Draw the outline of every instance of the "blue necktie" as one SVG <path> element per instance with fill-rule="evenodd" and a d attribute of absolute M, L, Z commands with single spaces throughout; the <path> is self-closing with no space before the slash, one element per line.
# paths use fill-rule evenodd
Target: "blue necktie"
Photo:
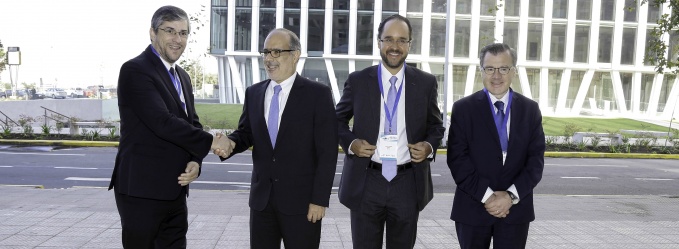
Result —
<path fill-rule="evenodd" d="M 495 106 L 498 110 L 496 114 L 494 116 L 495 120 L 496 128 L 499 134 L 499 137 L 501 145 L 502 151 L 506 152 L 507 151 L 507 147 L 508 141 L 506 129 L 502 128 L 503 121 L 505 117 L 504 108 L 504 103 L 501 101 L 496 101 L 494 104 Z"/>
<path fill-rule="evenodd" d="M 268 117 L 268 131 L 270 136 L 272 147 L 276 147 L 275 146 L 278 131 L 279 109 L 279 93 L 282 89 L 280 85 L 276 85 L 273 89 L 274 89 L 274 93 L 271 100 Z"/>
<path fill-rule="evenodd" d="M 175 67 L 171 67 L 169 71 L 171 76 L 171 79 L 175 88 L 175 89 L 177 92 L 183 109 L 186 110 L 186 107 L 184 102 L 182 99 L 182 93 L 181 84 L 179 81 L 178 76 L 175 71 L 174 68 Z"/>
<path fill-rule="evenodd" d="M 397 135 L 397 125 L 398 121 L 397 114 L 398 112 L 396 107 L 395 109 L 394 104 L 396 100 L 396 85 L 397 77 L 393 76 L 388 80 L 391 84 L 388 92 L 387 99 L 387 108 L 393 108 L 390 113 L 392 114 L 392 120 L 390 123 L 385 114 L 384 130 L 384 134 Z M 382 173 L 385 178 L 390 181 L 396 176 L 397 172 L 397 160 L 382 160 Z"/>

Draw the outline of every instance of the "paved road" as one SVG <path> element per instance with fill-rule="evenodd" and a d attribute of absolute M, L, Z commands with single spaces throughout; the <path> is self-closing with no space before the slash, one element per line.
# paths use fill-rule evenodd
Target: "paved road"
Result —
<path fill-rule="evenodd" d="M 538 194 L 580 195 L 676 195 L 679 188 L 679 162 L 675 160 L 633 159 L 587 159 L 565 158 L 545 158 L 546 165 L 542 181 L 534 191 Z M 62 148 L 33 146 L 25 147 L 0 146 L 0 185 L 40 185 L 46 188 L 69 188 L 75 186 L 107 187 L 114 162 L 116 148 Z M 209 154 L 204 163 L 201 177 L 192 184 L 192 188 L 214 190 L 249 190 L 252 165 L 250 153 L 246 153 L 235 156 L 222 163 L 214 156 Z M 439 155 L 432 167 L 435 193 L 454 193 L 455 185 L 446 164 L 445 155 Z M 343 154 L 340 154 L 334 187 L 338 187 L 342 166 Z"/>

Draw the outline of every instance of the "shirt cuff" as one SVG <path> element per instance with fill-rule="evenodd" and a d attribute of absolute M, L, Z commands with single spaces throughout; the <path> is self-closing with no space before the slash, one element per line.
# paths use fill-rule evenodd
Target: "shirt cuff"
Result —
<path fill-rule="evenodd" d="M 351 150 L 353 143 L 358 139 L 354 139 L 350 144 L 348 148 L 347 152 L 349 155 L 353 155 L 356 154 L 352 151 Z"/>
<path fill-rule="evenodd" d="M 517 198 L 517 204 L 518 202 L 519 201 L 520 201 L 519 195 L 515 185 L 513 184 L 512 184 L 509 189 L 506 190 L 514 194 Z"/>
<path fill-rule="evenodd" d="M 494 192 L 492 189 L 488 188 L 487 187 L 486 193 L 485 193 L 483 198 L 481 202 L 485 204 L 486 201 L 491 197 Z"/>
<path fill-rule="evenodd" d="M 430 143 L 425 141 L 425 143 L 429 145 L 432 152 L 433 153 L 431 153 L 426 157 L 429 158 L 433 158 L 435 153 L 435 151 L 433 151 L 433 147 Z"/>

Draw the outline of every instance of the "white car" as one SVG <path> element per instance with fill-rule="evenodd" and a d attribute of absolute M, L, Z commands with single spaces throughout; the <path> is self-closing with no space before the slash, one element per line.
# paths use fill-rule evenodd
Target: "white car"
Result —
<path fill-rule="evenodd" d="M 55 99 L 59 98 L 62 99 L 66 98 L 67 94 L 63 89 L 59 88 L 49 88 L 51 89 L 46 89 L 44 95 L 45 97 L 49 97 Z"/>
<path fill-rule="evenodd" d="M 79 98 L 84 97 L 84 93 L 83 89 L 79 87 L 74 87 L 76 88 L 70 88 L 65 90 L 67 96 L 71 97 L 72 98 Z"/>

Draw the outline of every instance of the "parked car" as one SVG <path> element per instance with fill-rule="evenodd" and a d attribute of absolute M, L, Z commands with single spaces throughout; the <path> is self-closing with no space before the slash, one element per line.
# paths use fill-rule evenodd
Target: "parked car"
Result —
<path fill-rule="evenodd" d="M 70 88 L 65 90 L 65 91 L 67 95 L 68 96 L 72 98 L 79 98 L 84 97 L 84 93 L 83 89 L 79 87 L 74 87 L 76 88 Z"/>
<path fill-rule="evenodd" d="M 6 95 L 5 91 L 0 91 L 0 98 L 4 98 L 3 99 L 7 97 L 7 93 Z"/>
<path fill-rule="evenodd" d="M 63 89 L 59 88 L 50 88 L 45 90 L 44 96 L 54 98 L 52 99 L 56 99 L 58 98 L 62 99 L 66 98 L 67 94 Z"/>

